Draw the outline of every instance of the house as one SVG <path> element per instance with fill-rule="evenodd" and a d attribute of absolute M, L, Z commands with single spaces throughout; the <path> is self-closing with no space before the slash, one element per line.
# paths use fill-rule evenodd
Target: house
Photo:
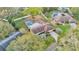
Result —
<path fill-rule="evenodd" d="M 58 15 L 54 16 L 52 19 L 53 22 L 60 24 L 73 22 L 77 22 L 73 19 L 75 18 L 72 18 L 69 14 L 65 13 L 58 13 Z"/>
<path fill-rule="evenodd" d="M 28 28 L 29 28 L 31 33 L 38 35 L 42 38 L 46 38 L 46 32 L 48 32 L 51 36 L 52 37 L 54 38 L 57 43 L 58 35 L 58 34 L 53 31 L 50 32 L 50 30 L 53 30 L 52 26 L 48 23 L 43 21 L 43 20 L 36 18 L 37 19 L 33 21 L 30 19 L 26 20 L 25 23 Z"/>
<path fill-rule="evenodd" d="M 24 21 L 26 25 L 30 30 L 31 32 L 35 34 L 43 32 L 47 32 L 48 30 L 52 29 L 52 25 L 51 27 L 47 22 L 45 22 L 41 19 L 43 19 L 40 15 L 39 17 L 35 17 L 35 19 L 30 19 L 28 18 Z"/>
<path fill-rule="evenodd" d="M 31 27 L 31 31 L 36 34 L 36 33 L 43 32 L 47 32 L 53 28 L 50 26 L 50 25 L 38 23 L 34 23 Z"/>

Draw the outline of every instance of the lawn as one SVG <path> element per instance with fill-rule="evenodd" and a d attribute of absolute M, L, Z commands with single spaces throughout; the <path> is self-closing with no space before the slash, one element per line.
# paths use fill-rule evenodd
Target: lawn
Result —
<path fill-rule="evenodd" d="M 60 37 L 64 36 L 69 30 L 70 29 L 70 25 L 69 24 L 65 24 L 63 25 L 57 25 L 57 28 L 59 28 L 63 31 L 62 32 L 60 35 Z"/>
<path fill-rule="evenodd" d="M 46 38 L 41 38 L 37 35 L 35 35 L 29 32 L 27 32 L 27 33 L 21 36 L 16 38 L 16 40 L 12 41 L 9 46 L 8 46 L 6 50 L 11 51 L 42 51 L 46 49 L 52 42 L 54 42 L 53 38 L 49 36 L 45 39 Z"/>
<path fill-rule="evenodd" d="M 0 20 L 0 40 L 1 40 L 9 36 L 10 33 L 15 31 L 13 27 L 11 26 L 12 25 L 7 22 Z"/>

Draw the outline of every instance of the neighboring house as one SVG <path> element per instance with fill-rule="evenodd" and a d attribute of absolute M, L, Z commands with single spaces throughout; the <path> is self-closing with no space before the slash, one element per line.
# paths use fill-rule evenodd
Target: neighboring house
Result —
<path fill-rule="evenodd" d="M 74 19 L 75 18 L 72 18 L 69 14 L 65 13 L 58 13 L 57 15 L 53 17 L 53 21 L 56 23 L 63 24 L 63 23 L 76 22 Z"/>

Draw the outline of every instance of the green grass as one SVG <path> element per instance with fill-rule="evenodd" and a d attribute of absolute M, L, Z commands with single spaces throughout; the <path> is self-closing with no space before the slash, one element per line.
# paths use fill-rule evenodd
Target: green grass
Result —
<path fill-rule="evenodd" d="M 59 36 L 59 40 L 57 41 L 61 41 L 61 38 L 65 36 L 68 32 L 70 28 L 70 25 L 68 24 L 64 24 L 66 25 L 58 25 L 57 27 L 61 29 L 62 31 L 62 32 Z"/>
<path fill-rule="evenodd" d="M 59 25 L 56 27 L 60 28 L 63 32 L 64 33 L 68 31 L 70 27 L 70 25 L 68 24 L 64 24 L 66 25 Z"/>
<path fill-rule="evenodd" d="M 73 14 L 75 19 L 78 20 L 79 20 L 79 8 L 75 7 L 74 7 L 72 8 L 71 9 L 71 10 Z"/>
<path fill-rule="evenodd" d="M 20 20 L 15 22 L 15 27 L 19 29 L 22 28 L 26 28 L 26 26 L 23 20 Z"/>
<path fill-rule="evenodd" d="M 15 31 L 13 27 L 11 26 L 12 25 L 7 22 L 3 21 L 0 20 L 0 40 L 1 40 L 7 37 L 11 32 Z"/>
<path fill-rule="evenodd" d="M 11 51 L 42 51 L 46 49 L 52 42 L 54 42 L 52 37 L 49 36 L 45 39 L 43 39 L 38 36 L 32 34 L 32 33 L 29 32 L 25 34 L 20 37 L 17 37 L 16 40 L 12 41 L 9 46 L 8 46 L 6 50 Z"/>
<path fill-rule="evenodd" d="M 72 30 L 72 31 L 67 34 L 69 35 L 64 36 L 60 42 L 57 47 L 57 51 L 79 51 L 79 28 L 78 28 L 74 30 Z M 60 47 L 60 48 L 59 49 L 59 47 Z"/>

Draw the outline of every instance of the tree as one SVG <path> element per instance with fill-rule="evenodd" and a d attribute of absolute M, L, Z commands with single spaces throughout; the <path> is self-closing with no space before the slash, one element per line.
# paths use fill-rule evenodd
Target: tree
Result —
<path fill-rule="evenodd" d="M 21 10 L 22 12 L 23 8 L 15 7 L 10 7 L 8 8 L 2 8 L 2 12 L 3 10 L 7 10 L 8 11 L 3 13 L 6 15 L 3 15 L 3 19 L 4 17 L 7 21 L 8 20 L 9 23 L 17 30 L 19 29 L 17 28 L 15 23 L 14 20 L 15 19 L 22 16 Z"/>
<path fill-rule="evenodd" d="M 24 15 L 29 15 L 27 14 L 32 15 L 32 17 L 33 19 L 33 16 L 38 15 L 42 15 L 47 21 L 48 19 L 43 13 L 43 8 L 39 7 L 40 8 L 36 7 L 31 7 L 29 8 L 25 8 L 23 12 Z"/>

